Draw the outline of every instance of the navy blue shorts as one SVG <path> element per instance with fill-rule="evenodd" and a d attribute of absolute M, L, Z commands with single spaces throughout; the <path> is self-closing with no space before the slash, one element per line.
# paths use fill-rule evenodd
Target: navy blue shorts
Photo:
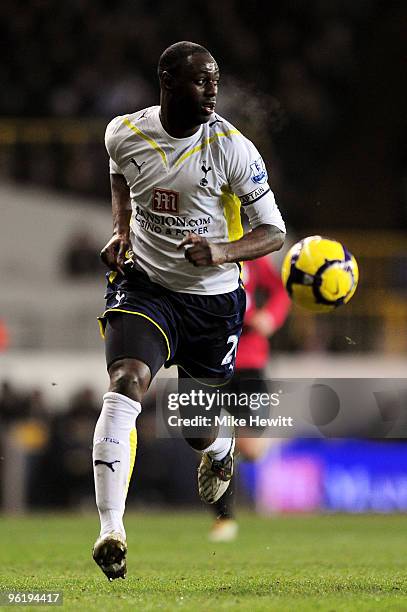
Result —
<path fill-rule="evenodd" d="M 216 378 L 218 382 L 226 382 L 233 375 L 238 342 L 241 333 L 246 304 L 245 290 L 240 286 L 233 292 L 215 295 L 203 295 L 175 292 L 151 281 L 146 274 L 138 270 L 126 270 L 126 275 L 107 273 L 106 310 L 99 320 L 103 330 L 106 330 L 106 341 L 110 330 L 115 342 L 107 342 L 107 363 L 108 367 L 116 360 L 127 357 L 140 359 L 148 364 L 153 377 L 162 364 L 168 367 L 175 364 L 179 366 L 190 376 L 199 380 Z M 137 322 L 136 326 L 130 324 L 130 318 Z M 121 326 L 121 332 L 112 330 Z M 126 331 L 132 327 L 133 333 Z M 116 323 L 121 318 L 120 326 Z"/>

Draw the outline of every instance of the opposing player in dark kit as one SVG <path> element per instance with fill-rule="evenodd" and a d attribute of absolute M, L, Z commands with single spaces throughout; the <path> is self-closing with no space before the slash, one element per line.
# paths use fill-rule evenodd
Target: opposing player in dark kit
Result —
<path fill-rule="evenodd" d="M 113 222 L 114 234 L 102 251 L 102 257 L 109 268 L 106 311 L 100 321 L 105 335 L 107 367 L 111 382 L 95 430 L 93 455 L 96 497 L 101 524 L 100 536 L 94 545 L 93 558 L 110 580 L 125 576 L 127 547 L 123 519 L 126 497 L 136 452 L 136 419 L 140 412 L 144 395 L 157 371 L 164 365 L 177 364 L 181 376 L 222 384 L 232 376 L 245 307 L 245 294 L 240 282 L 240 261 L 253 259 L 279 249 L 284 241 L 285 226 L 267 181 L 267 174 L 262 158 L 252 143 L 227 121 L 215 113 L 219 76 L 218 64 L 205 48 L 190 42 L 180 42 L 168 48 L 160 58 L 158 68 L 161 91 L 160 104 L 113 119 L 106 129 L 106 145 L 110 158 Z M 202 454 L 198 475 L 198 488 L 203 501 L 214 503 L 226 490 L 233 473 L 234 436 L 187 439 L 191 446 Z M 253 229 L 243 236 L 240 220 L 241 204 Z"/>

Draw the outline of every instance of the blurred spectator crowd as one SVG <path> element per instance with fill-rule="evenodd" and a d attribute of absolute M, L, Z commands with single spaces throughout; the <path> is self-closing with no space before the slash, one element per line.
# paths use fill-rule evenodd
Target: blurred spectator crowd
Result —
<path fill-rule="evenodd" d="M 91 443 L 95 424 L 98 417 L 99 407 L 91 389 L 87 388 L 79 390 L 70 400 L 67 407 L 63 408 L 49 404 L 38 387 L 26 391 L 16 388 L 11 382 L 3 380 L 0 389 L 0 423 L 1 427 L 0 448 L 1 461 L 0 465 L 1 475 L 0 482 L 7 482 L 6 470 L 12 469 L 12 461 L 6 448 L 16 447 L 25 458 L 23 466 L 25 484 L 24 505 L 31 507 L 64 506 L 79 505 L 91 497 L 92 483 Z M 7 494 L 3 489 L 2 498 Z"/>
<path fill-rule="evenodd" d="M 338 1 L 300 0 L 276 3 L 230 0 L 220 2 L 209 0 L 195 9 L 185 0 L 168 3 L 161 0 L 151 3 L 146 0 L 120 0 L 116 2 L 81 0 L 56 4 L 50 0 L 18 0 L 13 3 L 3 3 L 0 9 L 2 42 L 11 50 L 11 61 L 2 65 L 3 92 L 0 99 L 0 114 L 15 116 L 95 116 L 110 117 L 154 102 L 157 86 L 154 77 L 159 53 L 175 40 L 189 39 L 205 44 L 219 60 L 223 73 L 236 73 L 244 84 L 248 81 L 283 100 L 288 112 L 308 125 L 328 123 L 336 95 L 350 82 L 355 66 L 354 36 L 358 26 L 376 2 L 369 0 Z"/>
<path fill-rule="evenodd" d="M 303 194 L 317 183 L 322 164 L 327 161 L 332 150 L 328 143 L 339 138 L 352 103 L 353 88 L 358 79 L 358 45 L 367 19 L 376 15 L 381 3 L 377 0 L 289 0 L 283 3 L 231 0 L 209 0 L 198 7 L 184 0 L 173 2 L 138 0 L 99 1 L 75 0 L 56 4 L 50 0 L 18 0 L 0 5 L 0 34 L 4 45 L 11 51 L 10 60 L 1 65 L 0 115 L 4 117 L 101 118 L 98 142 L 80 139 L 73 148 L 56 141 L 36 146 L 22 142 L 15 147 L 13 159 L 3 159 L 3 164 L 15 178 L 100 196 L 108 196 L 106 157 L 102 143 L 104 125 L 111 117 L 158 102 L 157 61 L 162 50 L 177 40 L 189 39 L 207 46 L 219 61 L 222 75 L 222 86 L 218 109 L 255 141 L 271 169 L 274 190 L 284 192 L 284 202 L 300 224 L 304 214 Z"/>
<path fill-rule="evenodd" d="M 6 379 L 0 383 L 0 508 L 16 511 L 32 508 L 85 508 L 94 507 L 94 492 L 92 458 L 92 444 L 94 428 L 100 412 L 101 399 L 88 387 L 78 389 L 65 405 L 56 405 L 47 401 L 39 387 L 23 391 Z M 144 404 L 142 423 L 138 432 L 138 447 L 135 471 L 137 475 L 137 486 L 129 489 L 129 503 L 156 505 L 166 505 L 174 503 L 188 505 L 198 502 L 195 484 L 196 458 L 194 453 L 181 439 L 158 439 L 155 434 L 155 398 L 151 396 Z M 19 495 L 14 492 L 22 481 L 23 485 Z M 186 465 L 181 474 L 176 468 L 181 464 Z"/>

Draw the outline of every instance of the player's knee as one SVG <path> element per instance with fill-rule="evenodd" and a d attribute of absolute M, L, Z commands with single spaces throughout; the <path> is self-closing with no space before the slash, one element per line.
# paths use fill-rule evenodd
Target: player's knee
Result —
<path fill-rule="evenodd" d="M 149 368 L 143 363 L 132 360 L 122 360 L 111 364 L 113 365 L 109 368 L 110 384 L 109 390 L 126 396 L 136 401 L 141 402 L 147 390 L 151 378 Z"/>

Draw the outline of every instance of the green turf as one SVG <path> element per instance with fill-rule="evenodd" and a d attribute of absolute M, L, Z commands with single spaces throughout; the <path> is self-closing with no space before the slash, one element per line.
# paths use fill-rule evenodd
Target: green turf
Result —
<path fill-rule="evenodd" d="M 174 610 L 200 612 L 217 610 L 280 611 L 314 610 L 333 611 L 407 610 L 406 531 L 407 518 L 400 516 L 336 516 L 308 517 L 292 516 L 268 519 L 245 515 L 240 520 L 240 536 L 235 543 L 213 545 L 206 540 L 210 517 L 204 514 L 165 513 L 129 514 L 127 521 L 129 548 L 128 579 L 109 583 L 91 559 L 90 552 L 97 529 L 96 515 L 92 517 L 79 515 L 61 516 L 49 515 L 20 518 L 1 517 L 0 522 L 0 590 L 64 590 L 64 606 L 58 610 L 95 610 L 99 612 L 127 610 Z M 31 610 L 46 609 L 42 606 L 26 608 Z"/>

